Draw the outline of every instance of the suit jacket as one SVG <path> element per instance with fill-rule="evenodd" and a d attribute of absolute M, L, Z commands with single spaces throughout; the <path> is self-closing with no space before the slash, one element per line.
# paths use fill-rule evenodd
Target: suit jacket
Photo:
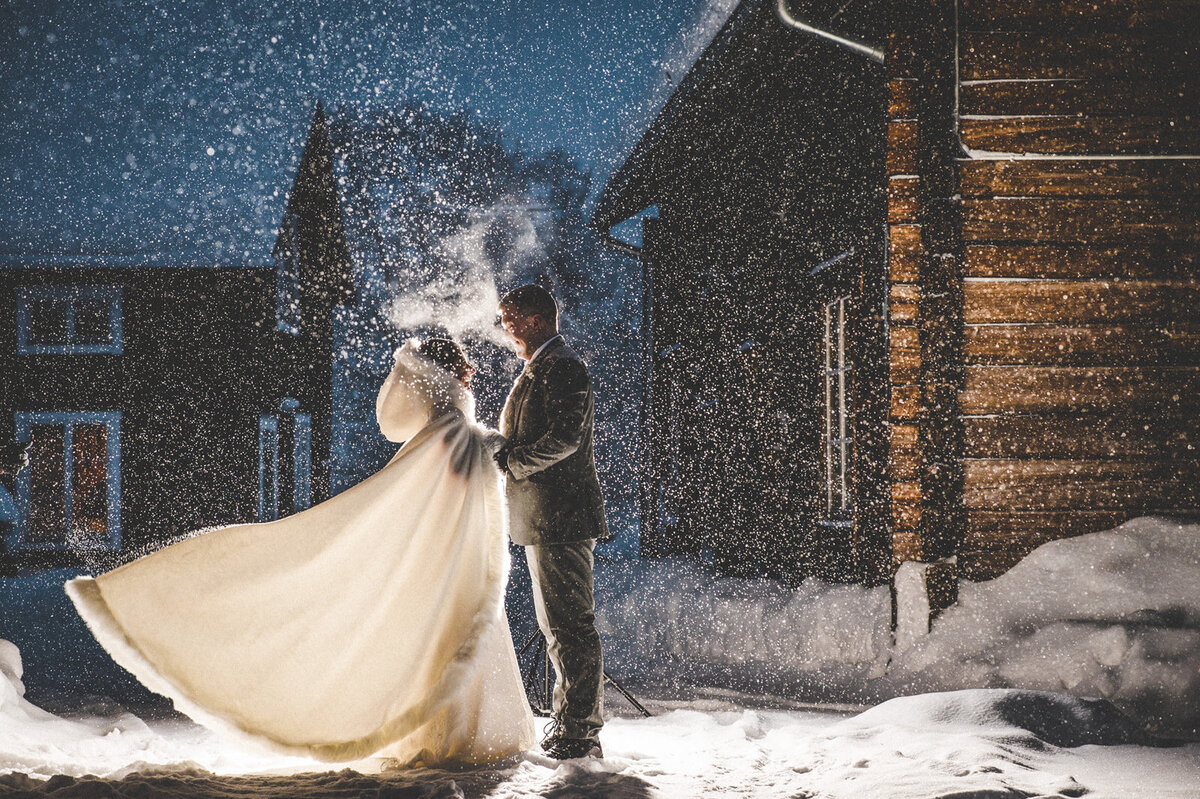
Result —
<path fill-rule="evenodd" d="M 523 545 L 557 544 L 609 538 L 593 454 L 594 397 L 586 365 L 560 336 L 528 363 L 509 394 L 501 416 L 501 432 L 508 440 L 509 450 L 506 489 L 510 518 L 510 536 L 515 543 Z"/>

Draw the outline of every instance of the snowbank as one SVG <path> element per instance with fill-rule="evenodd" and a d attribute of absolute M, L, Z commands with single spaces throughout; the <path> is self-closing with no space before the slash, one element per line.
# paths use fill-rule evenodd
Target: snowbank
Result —
<path fill-rule="evenodd" d="M 959 603 L 942 614 L 926 641 L 903 653 L 891 653 L 889 589 L 832 585 L 810 580 L 793 590 L 774 582 L 715 577 L 696 563 L 663 561 L 604 564 L 597 589 L 606 654 L 616 671 L 649 686 L 717 685 L 751 692 L 774 692 L 816 701 L 872 702 L 903 694 L 960 689 L 1008 687 L 1106 698 L 1153 730 L 1200 736 L 1200 526 L 1142 517 L 1110 531 L 1047 543 L 997 580 L 961 586 Z"/>
<path fill-rule="evenodd" d="M 902 655 L 889 671 L 889 679 L 906 692 L 981 687 L 1013 687 L 1107 698 L 1136 718 L 1158 729 L 1200 735 L 1200 526 L 1142 517 L 1109 531 L 1045 543 L 1003 576 L 981 584 L 963 584 L 958 603 L 941 615 L 927 641 Z"/>

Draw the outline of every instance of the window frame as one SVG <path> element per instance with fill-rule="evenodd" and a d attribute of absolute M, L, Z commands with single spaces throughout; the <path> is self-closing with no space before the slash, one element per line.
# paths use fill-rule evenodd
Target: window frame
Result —
<path fill-rule="evenodd" d="M 259 473 L 258 518 L 260 522 L 273 521 L 279 519 L 280 493 L 280 443 L 279 418 L 272 414 L 260 414 L 259 419 Z M 267 494 L 267 474 L 268 454 L 273 468 L 272 473 L 271 495 Z M 273 447 L 268 448 L 267 433 L 273 433 Z"/>
<path fill-rule="evenodd" d="M 123 287 L 119 285 L 87 284 L 43 284 L 18 286 L 16 292 L 17 353 L 21 355 L 64 354 L 123 354 Z M 111 342 L 106 344 L 87 344 L 75 343 L 75 303 L 81 299 L 103 299 L 108 301 L 108 318 Z M 39 344 L 30 342 L 33 321 L 30 304 L 38 300 L 61 301 L 67 304 L 66 341 L 52 344 Z"/>
<path fill-rule="evenodd" d="M 312 421 L 311 414 L 296 412 L 294 416 L 292 449 L 293 467 L 293 497 L 294 513 L 311 506 L 311 455 Z"/>
<path fill-rule="evenodd" d="M 21 469 L 16 478 L 16 495 L 17 518 L 5 543 L 10 551 L 115 551 L 121 549 L 121 449 L 120 436 L 122 413 L 118 411 L 18 411 L 14 413 L 17 441 L 29 441 L 35 425 L 60 425 L 64 427 L 64 515 L 66 527 L 63 544 L 24 544 L 31 510 L 31 468 Z M 77 424 L 103 424 L 107 429 L 105 450 L 106 464 L 107 514 L 106 520 L 108 539 L 105 544 L 86 548 L 74 546 L 69 538 L 73 517 L 73 490 L 74 472 L 73 427 Z"/>
<path fill-rule="evenodd" d="M 850 336 L 847 329 L 852 317 L 849 309 L 854 299 L 847 294 L 840 294 L 833 299 L 822 303 L 822 365 L 823 388 L 821 440 L 822 478 L 824 489 L 820 518 L 823 523 L 846 523 L 852 521 L 855 510 L 853 492 L 853 471 L 854 443 L 851 400 L 853 364 L 849 356 Z M 834 448 L 837 452 L 837 475 L 834 474 Z M 836 316 L 836 342 L 834 328 Z M 839 501 L 835 507 L 835 495 Z"/>

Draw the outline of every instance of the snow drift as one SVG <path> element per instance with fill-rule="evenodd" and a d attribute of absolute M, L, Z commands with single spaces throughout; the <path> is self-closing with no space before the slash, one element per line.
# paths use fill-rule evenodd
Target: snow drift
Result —
<path fill-rule="evenodd" d="M 1135 519 L 1113 530 L 1046 543 L 997 580 L 961 584 L 959 602 L 941 615 L 928 638 L 905 652 L 891 652 L 888 588 L 829 585 L 810 579 L 794 590 L 774 582 L 720 578 L 691 562 L 608 564 L 598 588 L 601 627 L 612 668 L 660 685 L 714 684 L 752 692 L 776 692 L 827 701 L 873 702 L 902 694 L 972 688 L 1018 688 L 1108 699 L 1149 729 L 1174 734 L 1200 734 L 1200 525 L 1150 517 Z"/>

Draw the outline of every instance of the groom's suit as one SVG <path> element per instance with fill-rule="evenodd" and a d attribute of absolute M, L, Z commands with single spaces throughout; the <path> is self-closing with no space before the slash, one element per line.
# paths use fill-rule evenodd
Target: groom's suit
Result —
<path fill-rule="evenodd" d="M 592 450 L 593 394 L 586 366 L 561 337 L 554 338 L 528 363 L 510 393 L 501 416 L 501 431 L 507 440 L 506 488 L 512 541 L 525 546 L 538 620 L 558 677 L 554 694 L 554 714 L 567 738 L 594 738 L 602 725 L 601 704 L 603 673 L 599 638 L 595 630 L 592 574 L 594 540 L 607 538 L 607 527 Z"/>

